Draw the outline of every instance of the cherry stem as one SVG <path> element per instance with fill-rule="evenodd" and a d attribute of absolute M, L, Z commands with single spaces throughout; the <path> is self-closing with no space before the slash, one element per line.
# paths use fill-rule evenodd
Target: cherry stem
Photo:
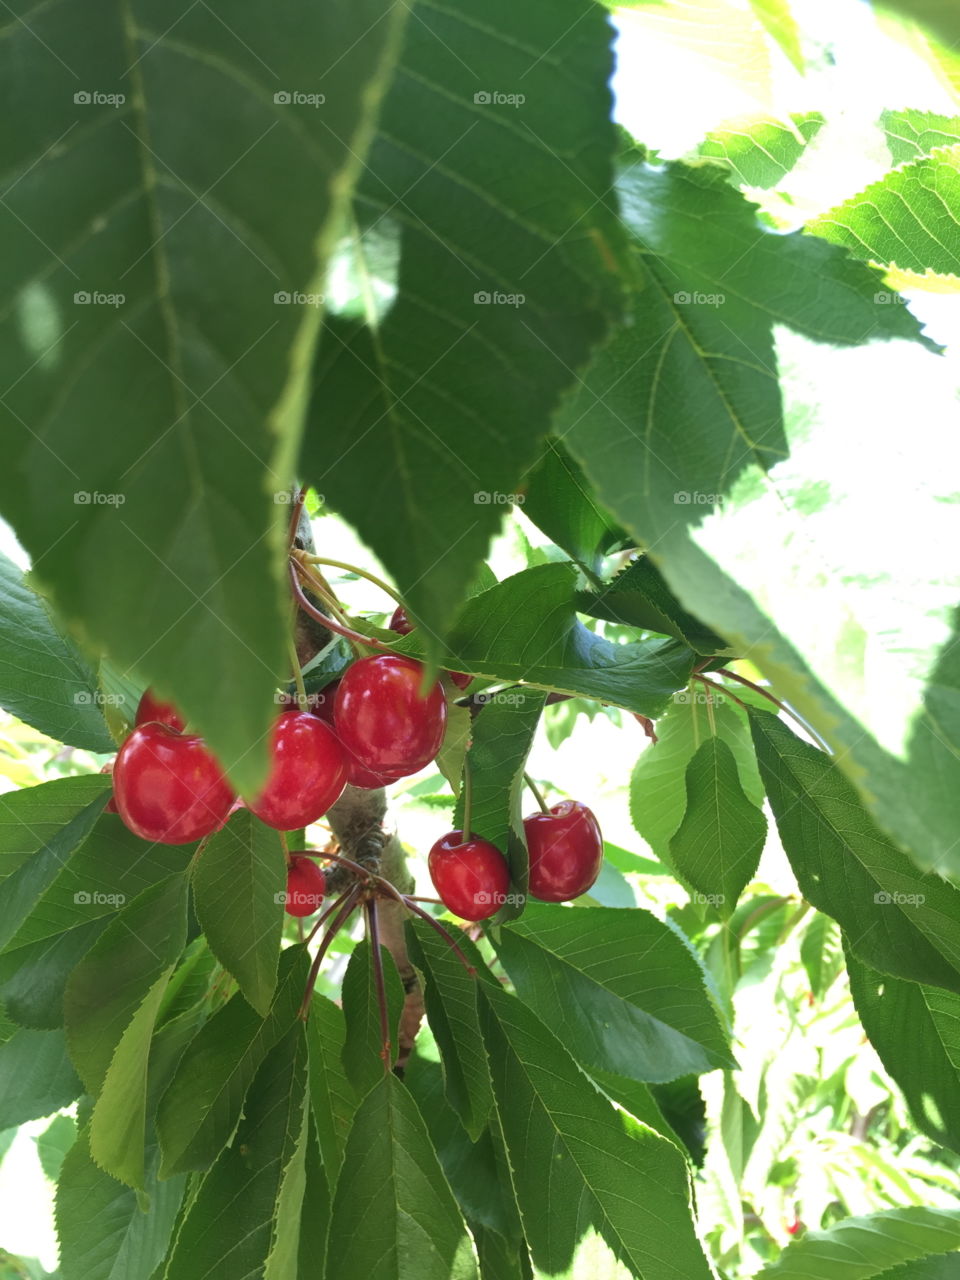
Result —
<path fill-rule="evenodd" d="M 475 967 L 471 965 L 453 937 L 445 927 L 431 915 L 419 906 L 416 899 L 401 894 L 401 901 L 411 910 L 427 922 L 439 933 L 461 962 L 470 976 L 475 978 L 477 974 Z"/>
<path fill-rule="evenodd" d="M 331 904 L 321 915 L 314 924 L 306 940 L 308 944 L 310 943 L 326 921 L 343 903 L 346 899 L 354 890 L 356 886 L 351 884 L 339 897 L 334 900 Z"/>
<path fill-rule="evenodd" d="M 294 595 L 300 607 L 310 616 L 335 633 L 361 646 L 368 646 L 389 653 L 393 652 L 392 647 L 380 641 L 363 635 L 341 624 L 319 610 L 306 598 L 298 579 L 298 573 L 303 573 L 309 580 L 309 576 L 296 561 L 291 560 L 290 566 L 291 582 Z"/>
<path fill-rule="evenodd" d="M 346 899 L 334 919 L 323 939 L 309 971 L 305 992 L 298 1014 L 300 1020 L 305 1021 L 315 985 L 323 959 L 333 940 L 353 910 L 362 893 L 362 886 L 356 886 L 346 894 Z"/>
<path fill-rule="evenodd" d="M 726 668 L 718 668 L 716 673 L 732 680 L 748 688 L 766 699 L 789 717 L 820 744 L 823 749 L 829 752 L 829 747 L 815 730 L 787 705 L 766 689 L 738 673 Z"/>
<path fill-rule="evenodd" d="M 277 832 L 288 868 L 292 859 L 289 851 L 286 833 L 282 831 Z"/>
<path fill-rule="evenodd" d="M 297 689 L 298 708 L 305 711 L 308 705 L 307 696 L 295 640 L 293 634 L 288 631 L 287 639 L 288 654 L 291 664 L 293 678 Z"/>
<path fill-rule="evenodd" d="M 536 799 L 542 812 L 548 813 L 549 809 L 541 792 L 530 776 L 525 771 L 523 777 L 525 783 Z"/>
<path fill-rule="evenodd" d="M 473 796 L 472 779 L 472 771 L 468 755 L 464 755 L 462 788 L 463 800 L 463 823 L 462 828 L 464 841 L 469 841 L 471 837 L 472 805 Z"/>
<path fill-rule="evenodd" d="M 375 987 L 379 1012 L 381 1039 L 381 1057 L 383 1061 L 385 1074 L 389 1074 L 392 1054 L 389 1019 L 382 954 L 380 948 L 379 931 L 375 899 L 364 903 L 364 909 L 370 946 Z"/>
<path fill-rule="evenodd" d="M 291 516 L 288 529 L 288 536 L 287 543 L 289 549 L 294 547 L 307 492 L 306 487 L 300 487 L 291 512 Z"/>
<path fill-rule="evenodd" d="M 442 906 L 447 905 L 441 900 L 443 899 L 422 896 L 408 895 L 403 895 L 406 904 L 413 903 L 427 903 Z"/>
<path fill-rule="evenodd" d="M 310 564 L 321 564 L 329 567 L 338 568 L 357 575 L 377 586 L 401 606 L 404 607 L 404 601 L 397 591 L 377 575 L 346 562 L 310 554 L 304 557 Z"/>
<path fill-rule="evenodd" d="M 319 597 L 329 610 L 332 616 L 343 625 L 349 625 L 349 620 L 334 591 L 322 574 L 307 567 L 301 555 L 294 555 L 290 558 L 297 566 L 305 580 Z"/>
<path fill-rule="evenodd" d="M 750 711 L 748 705 L 726 688 L 708 679 L 702 675 L 697 675 L 693 677 L 706 687 L 714 690 L 726 697 L 728 697 L 746 711 Z"/>

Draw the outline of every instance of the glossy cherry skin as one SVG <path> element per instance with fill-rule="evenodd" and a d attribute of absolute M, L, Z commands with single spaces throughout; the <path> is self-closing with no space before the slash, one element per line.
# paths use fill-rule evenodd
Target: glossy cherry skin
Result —
<path fill-rule="evenodd" d="M 588 807 L 577 801 L 563 801 L 546 812 L 534 813 L 523 820 L 529 855 L 529 894 L 540 900 L 550 902 L 568 901 L 584 893 L 595 883 L 601 869 L 603 854 L 603 839 L 595 816 Z"/>
<path fill-rule="evenodd" d="M 388 625 L 389 629 L 401 635 L 406 635 L 415 629 L 403 606 L 398 606 L 392 616 Z M 472 681 L 473 676 L 467 673 L 452 672 L 447 673 L 455 685 L 462 690 Z"/>
<path fill-rule="evenodd" d="M 271 769 L 264 789 L 248 806 L 253 813 L 269 826 L 285 831 L 298 829 L 315 821 L 331 807 L 342 793 L 346 780 L 346 770 L 344 756 L 333 730 L 311 712 L 287 710 L 281 713 L 274 725 L 271 742 Z"/>
<path fill-rule="evenodd" d="M 347 756 L 370 773 L 394 780 L 416 772 L 432 761 L 440 748 L 446 724 L 446 702 L 442 686 L 438 682 L 421 698 L 422 665 L 414 659 L 395 654 L 379 654 L 356 661 L 341 678 L 334 705 L 335 729 Z"/>
<path fill-rule="evenodd" d="M 451 912 L 468 921 L 478 921 L 493 916 L 504 903 L 510 884 L 510 872 L 504 855 L 492 843 L 476 837 L 464 841 L 462 831 L 452 831 L 434 844 L 429 853 L 428 866 L 437 893 Z"/>
<path fill-rule="evenodd" d="M 160 723 L 168 726 L 177 732 L 183 732 L 186 722 L 172 703 L 163 702 L 156 698 L 151 689 L 147 689 L 143 694 L 138 705 L 134 724 L 138 726 L 149 723 Z"/>
<path fill-rule="evenodd" d="M 135 728 L 121 746 L 113 768 L 114 796 L 119 814 L 128 828 L 143 839 L 167 844 L 184 844 L 200 839 L 219 827 L 230 810 L 235 797 L 216 760 L 198 736 L 180 734 L 164 724 L 149 723 Z"/>
<path fill-rule="evenodd" d="M 319 909 L 326 891 L 325 874 L 312 858 L 304 854 L 292 854 L 288 866 L 285 905 L 285 911 L 291 916 L 300 918 L 311 915 Z"/>

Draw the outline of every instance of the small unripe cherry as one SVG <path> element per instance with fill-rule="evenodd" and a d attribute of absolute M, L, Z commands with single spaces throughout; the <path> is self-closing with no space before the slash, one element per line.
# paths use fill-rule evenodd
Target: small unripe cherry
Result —
<path fill-rule="evenodd" d="M 287 883 L 285 899 L 285 911 L 293 917 L 302 918 L 315 913 L 321 906 L 326 890 L 325 873 L 310 856 L 300 853 L 295 853 L 290 856 L 287 872 Z"/>

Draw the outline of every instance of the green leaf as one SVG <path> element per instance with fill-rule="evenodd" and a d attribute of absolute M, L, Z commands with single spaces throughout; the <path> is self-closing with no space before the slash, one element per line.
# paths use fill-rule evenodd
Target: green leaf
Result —
<path fill-rule="evenodd" d="M 282 954 L 277 991 L 268 1018 L 261 1019 L 239 992 L 204 1025 L 184 1053 L 170 1084 L 161 1099 L 157 1115 L 157 1126 L 163 1157 L 160 1176 L 167 1177 L 176 1172 L 207 1168 L 214 1160 L 236 1127 L 248 1088 L 269 1051 L 294 1023 L 303 994 L 309 962 L 303 947 L 292 947 Z"/>
<path fill-rule="evenodd" d="M 451 701 L 447 706 L 447 716 L 446 727 L 442 744 L 435 761 L 437 768 L 449 784 L 455 796 L 459 794 L 465 758 L 469 747 L 472 733 L 473 717 L 470 708 Z"/>
<path fill-rule="evenodd" d="M 843 968 L 842 948 L 839 931 L 833 919 L 817 911 L 805 931 L 800 945 L 800 957 L 809 980 L 812 994 L 816 1000 L 821 1000 L 831 985 L 839 976 Z"/>
<path fill-rule="evenodd" d="M 65 862 L 83 842 L 102 813 L 108 794 L 102 778 L 91 776 L 60 779 L 0 796 L 0 872 L 3 876 L 3 893 L 0 902 L 0 945 L 6 945 L 36 905 L 36 901 L 54 880 Z"/>
<path fill-rule="evenodd" d="M 530 903 L 522 919 L 503 927 L 495 941 L 499 956 L 521 999 L 555 1030 L 572 1053 L 589 1068 L 597 1068 L 640 1081 L 665 1081 L 734 1064 L 716 1013 L 705 990 L 703 970 L 679 933 L 644 910 L 597 907 L 587 911 Z"/>
<path fill-rule="evenodd" d="M 852 952 L 847 938 L 846 951 L 851 993 L 862 1025 L 885 1067 L 902 1090 L 917 1126 L 937 1143 L 960 1151 L 960 996 L 951 991 L 890 977 L 862 963 Z"/>
<path fill-rule="evenodd" d="M 344 251 L 396 295 L 374 329 L 341 318 L 327 325 L 315 371 L 313 415 L 304 448 L 304 472 L 382 560 L 430 636 L 445 632 L 523 474 L 535 460 L 558 400 L 620 306 L 617 252 L 623 240 L 611 193 L 616 136 L 610 117 L 611 28 L 600 8 L 586 0 L 562 0 L 532 7 L 491 0 L 480 24 L 468 0 L 438 8 L 421 3 L 406 28 L 404 50 L 356 198 L 359 241 Z M 400 267 L 384 282 L 375 257 L 384 241 Z"/>
<path fill-rule="evenodd" d="M 379 1006 L 372 962 L 372 950 L 367 939 L 362 939 L 355 947 L 348 963 L 342 985 L 342 1003 L 346 1024 L 346 1031 L 342 1054 L 344 1072 L 358 1097 L 363 1097 L 383 1076 L 385 1068 L 382 1052 L 382 1037 Z M 392 956 L 382 945 L 380 949 L 386 995 L 390 1043 L 395 1048 L 398 1042 L 398 1029 L 404 1003 L 403 985 Z"/>
<path fill-rule="evenodd" d="M 894 170 L 847 201 L 811 220 L 808 230 L 846 248 L 859 257 L 921 275 L 932 272 L 943 275 L 960 274 L 960 250 L 957 245 L 960 222 L 960 144 L 940 148 Z M 905 310 L 897 293 L 880 294 L 893 311 Z"/>
<path fill-rule="evenodd" d="M 235 1142 L 224 1151 L 203 1181 L 178 1235 L 165 1275 L 167 1280 L 234 1280 L 238 1277 L 264 1276 L 264 1280 L 295 1280 L 307 1136 L 306 1044 L 302 1026 L 291 1027 L 268 1054 L 251 1085 L 244 1114 Z"/>
<path fill-rule="evenodd" d="M 72 1060 L 90 1095 L 98 1095 L 120 1039 L 149 991 L 163 974 L 169 978 L 186 942 L 187 926 L 188 882 L 184 874 L 161 881 L 140 894 L 118 914 L 70 976 L 64 998 L 65 1027 Z"/>
<path fill-rule="evenodd" d="M 603 557 L 622 542 L 625 535 L 598 502 L 580 468 L 557 438 L 546 438 L 542 456 L 526 477 L 522 497 L 522 513 L 591 575 L 599 573 Z"/>
<path fill-rule="evenodd" d="M 119 1181 L 138 1190 L 144 1190 L 146 1173 L 145 1154 L 147 1112 L 147 1075 L 152 1041 L 158 1013 L 173 966 L 163 971 L 148 990 L 122 1033 L 104 1077 L 90 1123 L 90 1149 L 96 1162 Z"/>
<path fill-rule="evenodd" d="M 860 802 L 852 785 L 828 755 L 801 740 L 776 715 L 750 710 L 750 718 L 760 766 L 781 839 L 803 894 L 815 907 L 838 921 L 861 959 L 888 974 L 960 991 L 960 890 L 933 873 L 924 874 L 880 831 Z"/>
<path fill-rule="evenodd" d="M 470 1228 L 478 1253 L 481 1280 L 533 1280 L 533 1273 L 525 1243 L 521 1241 L 507 1241 L 497 1233 L 471 1221 Z"/>
<path fill-rule="evenodd" d="M 150 1277 L 164 1256 L 184 1192 L 185 1179 L 181 1177 L 164 1182 L 156 1181 L 155 1156 L 144 1183 L 149 1200 L 149 1213 L 140 1208 L 136 1192 L 116 1181 L 96 1164 L 90 1155 L 88 1133 L 82 1132 L 64 1160 L 57 1191 L 56 1218 L 63 1280 L 129 1280 L 133 1277 Z"/>
<path fill-rule="evenodd" d="M 329 1280 L 361 1275 L 372 1280 L 477 1280 L 477 1271 L 473 1248 L 457 1205 L 445 1180 L 422 1119 L 410 1095 L 391 1073 L 387 1075 L 369 1092 L 359 1108 L 349 1138 L 333 1207 L 324 1275 Z"/>
<path fill-rule="evenodd" d="M 824 124 L 824 117 L 817 111 L 778 120 L 749 116 L 727 121 L 717 129 L 710 132 L 698 149 L 701 156 L 721 161 L 729 167 L 738 184 L 749 187 L 775 188 L 798 162 L 806 147 L 816 136 Z"/>
<path fill-rule="evenodd" d="M 799 27 L 791 9 L 790 0 L 750 0 L 751 8 L 768 33 L 779 45 L 782 50 L 798 70 L 803 72 L 805 67 Z"/>
<path fill-rule="evenodd" d="M 682 1139 L 666 1118 L 659 1104 L 648 1086 L 633 1080 L 594 1068 L 590 1072 L 591 1078 L 610 1099 L 646 1126 L 654 1130 L 683 1150 L 684 1146 Z"/>
<path fill-rule="evenodd" d="M 900 1263 L 921 1261 L 926 1255 L 957 1250 L 960 1246 L 960 1211 L 920 1207 L 894 1209 L 865 1216 L 847 1218 L 827 1231 L 809 1231 L 799 1240 L 791 1244 L 777 1260 L 758 1273 L 757 1280 L 808 1280 L 813 1275 L 819 1280 L 873 1280 Z"/>
<path fill-rule="evenodd" d="M 880 117 L 894 165 L 898 166 L 928 155 L 936 149 L 960 143 L 960 117 L 953 117 L 917 110 L 885 110 Z"/>
<path fill-rule="evenodd" d="M 54 621 L 43 600 L 28 585 L 19 567 L 0 553 L 0 706 L 49 737 L 94 752 L 109 752 L 115 747 L 100 710 L 97 680 L 92 667 Z"/>
<path fill-rule="evenodd" d="M 447 1101 L 474 1143 L 486 1127 L 492 1103 L 492 1090 L 480 1030 L 476 991 L 478 976 L 489 973 L 483 958 L 465 935 L 458 937 L 458 944 L 477 973 L 470 974 L 442 937 L 424 921 L 410 920 L 407 931 L 412 961 L 425 977 L 424 996 L 428 1020 L 442 1055 L 444 1088 Z"/>
<path fill-rule="evenodd" d="M 672 693 L 686 683 L 693 662 L 690 650 L 675 641 L 645 640 L 618 645 L 588 630 L 575 616 L 576 569 L 569 563 L 549 563 L 520 572 L 469 600 L 460 612 L 449 638 L 443 665 L 504 681 L 520 680 L 541 688 L 599 699 L 653 717 L 662 711 Z M 415 633 L 396 646 L 402 652 L 422 652 Z"/>
<path fill-rule="evenodd" d="M 472 782 L 471 831 L 496 846 L 509 861 L 512 881 L 525 894 L 528 866 L 522 819 L 524 786 L 523 775 L 545 702 L 545 694 L 524 688 L 508 690 L 491 698 L 475 718 L 472 743 L 467 760 Z M 454 817 L 455 824 L 463 824 L 464 798 L 461 794 Z M 502 909 L 507 916 L 517 913 L 513 905 L 508 904 Z"/>
<path fill-rule="evenodd" d="M 712 655 L 726 649 L 726 642 L 682 608 L 648 557 L 639 556 L 611 580 L 595 591 L 576 593 L 577 610 L 615 623 L 658 632 L 677 638 L 701 654 Z"/>
<path fill-rule="evenodd" d="M 37 1154 L 46 1177 L 53 1183 L 57 1182 L 65 1158 L 75 1143 L 77 1136 L 77 1124 L 72 1116 L 57 1115 L 44 1132 L 36 1137 Z"/>
<path fill-rule="evenodd" d="M 69 1059 L 64 1033 L 60 1030 L 48 1031 L 20 1030 L 0 1046 L 0 1130 L 51 1114 L 74 1101 L 84 1089 Z"/>
<path fill-rule="evenodd" d="M 284 915 L 282 903 L 286 885 L 286 865 L 279 833 L 261 822 L 244 807 L 205 844 L 193 874 L 197 916 L 215 956 L 237 982 L 243 995 L 261 1016 L 266 1018 L 275 989 Z"/>
<path fill-rule="evenodd" d="M 336 1184 L 349 1130 L 357 1107 L 357 1097 L 344 1071 L 342 1056 L 346 1035 L 344 1014 L 341 1008 L 316 991 L 311 1000 L 307 1031 L 309 1054 L 309 1076 L 311 1103 L 325 1180 L 331 1197 Z"/>
<path fill-rule="evenodd" d="M 740 783 L 737 761 L 729 747 L 720 738 L 710 737 L 698 749 L 686 769 L 687 808 L 682 822 L 670 841 L 670 858 L 679 878 L 692 886 L 701 896 L 714 903 L 724 919 L 730 917 L 743 890 L 756 872 L 766 837 L 767 823 L 762 811 L 748 799 Z"/>
<path fill-rule="evenodd" d="M 752 804 L 761 805 L 764 794 L 746 717 L 728 700 L 719 694 L 691 688 L 676 695 L 667 714 L 656 722 L 658 742 L 645 745 L 632 774 L 630 790 L 631 818 L 636 829 L 658 857 L 668 860 L 670 839 L 679 827 L 687 807 L 686 771 L 698 748 L 710 732 L 706 701 L 709 696 L 717 736 L 730 749 L 737 761 L 740 784 Z"/>
<path fill-rule="evenodd" d="M 290 511 L 273 497 L 291 484 L 311 348 L 321 319 L 317 305 L 274 305 L 294 290 L 315 294 L 364 144 L 405 10 L 378 0 L 317 5 L 298 0 L 278 16 L 248 2 L 231 7 L 228 22 L 201 6 L 182 5 L 174 14 L 154 0 L 141 0 L 128 15 L 116 9 L 94 29 L 61 16 L 47 30 L 51 43 L 70 48 L 71 73 L 79 86 L 125 86 L 123 102 L 104 105 L 55 89 L 47 45 L 22 25 L 4 47 L 4 74 L 26 74 L 21 128 L 6 138 L 2 160 L 12 185 L 2 224 L 11 264 L 4 304 L 3 385 L 10 388 L 0 506 L 36 563 L 35 573 L 73 627 L 124 665 L 140 668 L 202 731 L 239 786 L 253 790 L 265 776 L 272 691 L 284 664 L 283 531 Z M 322 107 L 278 99 L 277 92 L 326 95 Z M 88 175 L 85 199 L 64 198 L 80 172 Z M 136 606 L 117 583 L 140 583 Z"/>
<path fill-rule="evenodd" d="M 628 1134 L 615 1110 L 588 1084 L 561 1041 L 514 996 L 484 983 L 479 993 L 494 1090 L 510 1157 L 514 1186 L 534 1264 L 551 1275 L 564 1270 L 587 1227 L 593 1225 L 632 1274 L 645 1280 L 706 1280 L 712 1274 L 696 1237 L 690 1207 L 690 1190 L 684 1158 L 673 1144 L 641 1125 Z M 595 912 L 568 912 L 595 918 Z"/>

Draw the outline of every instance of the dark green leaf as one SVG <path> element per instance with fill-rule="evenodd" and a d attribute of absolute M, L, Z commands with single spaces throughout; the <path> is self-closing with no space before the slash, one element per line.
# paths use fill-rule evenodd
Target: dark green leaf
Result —
<path fill-rule="evenodd" d="M 384 1075 L 383 1038 L 380 1021 L 380 1011 L 374 977 L 371 946 L 364 938 L 354 948 L 344 975 L 342 987 L 342 1003 L 346 1024 L 346 1033 L 342 1053 L 343 1068 L 347 1079 L 359 1098 L 363 1097 Z M 383 968 L 387 1006 L 387 1024 L 390 1041 L 395 1053 L 398 1040 L 398 1026 L 404 1003 L 403 985 L 391 954 L 382 945 L 380 951 Z"/>
<path fill-rule="evenodd" d="M 572 1053 L 589 1068 L 594 1067 L 641 1081 L 664 1081 L 733 1064 L 718 1017 L 705 988 L 703 971 L 683 938 L 647 911 L 598 908 L 587 911 L 530 903 L 522 919 L 503 927 L 494 942 L 501 960 L 522 999 L 555 1030 Z"/>
<path fill-rule="evenodd" d="M 917 1126 L 938 1143 L 960 1151 L 960 997 L 953 992 L 895 978 L 880 973 L 861 962 L 846 944 L 850 987 L 861 1023 L 884 1065 L 903 1092 Z"/>
<path fill-rule="evenodd" d="M 296 946 L 283 953 L 277 990 L 269 1016 L 262 1020 L 239 992 L 203 1026 L 182 1057 L 172 1080 L 161 1100 L 156 1122 L 163 1156 L 161 1176 L 192 1169 L 202 1169 L 211 1164 L 234 1131 L 250 1083 L 273 1046 L 294 1022 L 303 994 L 309 962 L 303 949 Z"/>
<path fill-rule="evenodd" d="M 696 1236 L 690 1206 L 690 1190 L 684 1158 L 674 1145 L 647 1128 L 628 1133 L 613 1108 L 586 1080 L 560 1040 L 514 996 L 485 983 L 479 991 L 494 1088 L 509 1154 L 515 1190 L 535 1266 L 551 1274 L 563 1272 L 588 1226 L 594 1226 L 630 1273 L 645 1280 L 707 1280 L 711 1273 Z"/>
<path fill-rule="evenodd" d="M 953 117 L 917 110 L 885 110 L 880 117 L 894 165 L 900 165 L 930 154 L 933 150 L 960 142 L 960 117 Z"/>
<path fill-rule="evenodd" d="M 331 1192 L 317 1141 L 316 1131 L 311 1119 L 308 1126 L 305 1166 L 305 1183 L 299 1230 L 299 1276 L 305 1279 L 316 1272 L 319 1262 L 324 1258 L 332 1201 Z"/>
<path fill-rule="evenodd" d="M 69 1059 L 64 1033 L 60 1030 L 46 1031 L 21 1030 L 0 1047 L 0 1130 L 48 1115 L 73 1102 L 82 1092 L 83 1088 Z"/>
<path fill-rule="evenodd" d="M 357 214 L 363 241 L 351 250 L 377 274 L 377 248 L 386 241 L 399 261 L 396 296 L 374 330 L 342 319 L 328 325 L 317 362 L 312 421 L 305 445 L 304 472 L 384 562 L 415 614 L 432 634 L 446 631 L 504 511 L 504 503 L 535 459 L 555 405 L 620 304 L 616 254 L 622 239 L 611 194 L 616 137 L 610 118 L 611 28 L 599 6 L 580 0 L 530 6 L 490 0 L 480 24 L 468 0 L 445 6 L 419 5 L 407 27 L 401 66 L 383 105 L 383 125 L 358 188 Z"/>
<path fill-rule="evenodd" d="M 726 642 L 682 608 L 647 555 L 636 558 L 612 580 L 593 592 L 578 592 L 576 598 L 577 609 L 592 616 L 620 624 L 657 632 L 677 638 L 701 654 L 712 655 L 726 649 Z"/>
<path fill-rule="evenodd" d="M 842 949 L 839 931 L 834 921 L 827 915 L 817 912 L 805 931 L 800 945 L 800 956 L 808 977 L 813 997 L 820 1001 L 843 969 Z"/>
<path fill-rule="evenodd" d="M 779 1259 L 758 1273 L 757 1280 L 833 1280 L 875 1280 L 882 1275 L 887 1280 L 887 1270 L 900 1263 L 919 1262 L 927 1255 L 960 1249 L 960 1211 L 915 1206 L 888 1210 L 863 1217 L 849 1217 L 827 1231 L 810 1231 L 787 1248 Z"/>
<path fill-rule="evenodd" d="M 756 872 L 765 841 L 767 825 L 763 812 L 748 799 L 740 783 L 737 762 L 731 750 L 720 738 L 710 737 L 700 746 L 687 766 L 686 775 L 687 807 L 681 824 L 670 840 L 670 860 L 680 879 L 693 887 L 700 897 L 715 906 L 725 919 L 731 915 L 743 890 Z"/>
<path fill-rule="evenodd" d="M 270 493 L 284 495 L 291 483 L 311 348 L 320 320 L 317 305 L 274 305 L 300 290 L 313 299 L 359 161 L 405 9 L 377 0 L 295 3 L 272 13 L 247 0 L 229 7 L 228 21 L 208 6 L 140 0 L 129 14 L 112 8 L 93 24 L 59 11 L 42 19 L 43 36 L 20 23 L 3 48 L 3 75 L 24 77 L 18 128 L 5 134 L 1 166 L 11 181 L 2 220 L 8 267 L 4 281 L 3 385 L 8 388 L 1 505 L 65 618 L 118 661 L 142 671 L 198 725 L 240 786 L 254 788 L 264 779 L 273 688 L 284 663 L 281 541 L 289 510 Z M 296 94 L 325 94 L 323 106 L 290 100 Z M 50 51 L 69 51 L 70 81 Z M 96 91 L 121 92 L 120 103 L 90 100 Z M 139 583 L 135 601 L 118 583 Z"/>
<path fill-rule="evenodd" d="M 653 1129 L 682 1149 L 684 1145 L 680 1137 L 667 1120 L 656 1099 L 648 1086 L 633 1080 L 594 1068 L 590 1072 L 591 1077 L 608 1097 L 646 1126 Z"/>
<path fill-rule="evenodd" d="M 156 1178 L 156 1156 L 154 1152 L 145 1185 L 149 1199 L 149 1212 L 141 1210 L 136 1192 L 115 1180 L 97 1166 L 90 1154 L 88 1136 L 83 1131 L 65 1159 L 57 1190 L 56 1217 L 63 1280 L 131 1280 L 135 1277 L 150 1277 L 164 1256 L 184 1191 L 185 1179 L 180 1177 L 159 1183 Z"/>
<path fill-rule="evenodd" d="M 44 601 L 30 588 L 18 566 L 0 553 L 0 707 L 54 739 L 95 752 L 109 752 L 115 747 L 100 709 L 97 679 L 91 666 L 54 621 Z"/>
<path fill-rule="evenodd" d="M 805 897 L 843 927 L 855 952 L 867 963 L 890 975 L 960 990 L 960 891 L 933 873 L 924 874 L 883 834 L 861 804 L 853 787 L 828 755 L 801 740 L 775 715 L 751 710 L 750 718 L 760 766 L 783 846 Z"/>
<path fill-rule="evenodd" d="M 475 719 L 472 743 L 467 760 L 472 782 L 471 832 L 487 840 L 502 852 L 510 865 L 512 880 L 522 895 L 526 890 L 528 866 L 522 819 L 524 786 L 523 775 L 545 702 L 545 694 L 518 687 L 492 696 Z M 464 799 L 461 795 L 454 817 L 455 824 L 462 824 Z M 518 903 L 504 905 L 503 914 L 506 918 L 517 913 Z"/>
<path fill-rule="evenodd" d="M 477 973 L 471 974 L 434 929 L 422 921 L 409 921 L 407 936 L 410 943 L 411 959 L 425 977 L 424 996 L 429 1023 L 442 1055 L 444 1088 L 447 1101 L 474 1142 L 486 1127 L 492 1101 L 490 1078 L 483 1047 L 476 1000 L 477 977 L 489 973 L 483 958 L 465 935 L 459 935 L 458 944 Z"/>
<path fill-rule="evenodd" d="M 470 1221 L 470 1229 L 475 1241 L 480 1267 L 481 1280 L 533 1280 L 533 1273 L 524 1241 L 508 1241 L 494 1231 Z"/>
<path fill-rule="evenodd" d="M 186 942 L 188 885 L 185 874 L 163 880 L 140 894 L 118 914 L 69 977 L 64 1001 L 65 1027 L 72 1060 L 91 1095 L 97 1096 L 123 1033 L 152 986 L 164 973 L 168 980 Z"/>
<path fill-rule="evenodd" d="M 346 1035 L 344 1015 L 342 1009 L 316 991 L 311 1000 L 307 1031 L 311 1103 L 324 1174 L 330 1198 L 335 1187 L 348 1134 L 357 1105 L 357 1097 L 344 1072 L 342 1056 Z"/>
<path fill-rule="evenodd" d="M 550 539 L 591 574 L 599 573 L 603 556 L 623 542 L 625 535 L 598 502 L 580 468 L 557 439 L 549 438 L 544 442 L 543 455 L 525 479 L 522 497 L 522 513 L 547 534 Z"/>
<path fill-rule="evenodd" d="M 349 1139 L 334 1202 L 324 1276 L 329 1280 L 355 1275 L 375 1280 L 476 1280 L 477 1270 L 472 1246 L 459 1210 L 440 1167 L 423 1122 L 410 1095 L 391 1073 L 387 1075 L 372 1089 L 359 1107 Z"/>
<path fill-rule="evenodd" d="M 306 1044 L 302 1026 L 291 1027 L 268 1054 L 251 1085 L 242 1120 L 233 1145 L 223 1152 L 203 1181 L 176 1239 L 166 1274 L 167 1280 L 235 1280 L 239 1277 L 261 1276 L 266 1280 L 296 1280 L 300 1217 L 304 1191 L 308 1116 L 306 1080 Z"/>
<path fill-rule="evenodd" d="M 729 121 L 709 133 L 699 149 L 700 155 L 722 161 L 729 167 L 739 185 L 763 188 L 776 187 L 797 162 L 807 146 L 824 124 L 824 117 L 818 112 L 789 116 L 789 121 L 754 117 L 746 117 Z"/>
<path fill-rule="evenodd" d="M 279 833 L 263 824 L 246 807 L 231 817 L 229 822 L 205 844 L 193 874 L 197 916 L 215 956 L 237 982 L 243 995 L 261 1016 L 266 1017 L 275 990 L 283 924 L 283 897 L 286 886 L 286 865 Z"/>

